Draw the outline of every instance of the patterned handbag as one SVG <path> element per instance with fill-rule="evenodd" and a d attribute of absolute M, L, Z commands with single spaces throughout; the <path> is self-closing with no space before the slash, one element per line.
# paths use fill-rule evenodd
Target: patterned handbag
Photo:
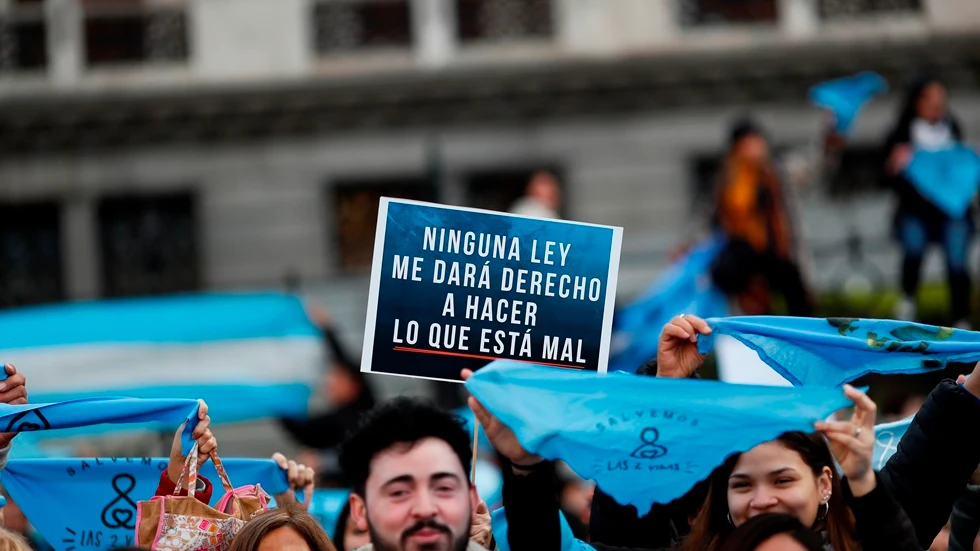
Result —
<path fill-rule="evenodd" d="M 195 498 L 198 447 L 195 443 L 185 461 L 174 495 L 153 497 L 150 501 L 139 501 L 137 509 L 136 541 L 138 546 L 160 551 L 224 551 L 249 519 L 268 509 L 268 501 L 264 492 L 256 485 L 235 491 L 220 460 L 214 451 L 210 455 L 226 493 L 218 508 L 213 508 Z M 186 497 L 177 495 L 181 490 L 185 476 L 188 481 L 188 493 Z"/>

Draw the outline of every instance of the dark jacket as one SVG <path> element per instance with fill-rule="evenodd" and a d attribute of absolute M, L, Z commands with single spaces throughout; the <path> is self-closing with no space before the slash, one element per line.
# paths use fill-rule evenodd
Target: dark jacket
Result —
<path fill-rule="evenodd" d="M 503 504 L 508 524 L 508 541 L 511 551 L 557 551 L 561 549 L 558 500 L 551 484 L 554 466 L 549 462 L 529 475 L 515 475 L 509 465 L 504 466 Z M 872 492 L 859 498 L 853 497 L 845 478 L 842 482 L 844 497 L 856 519 L 857 537 L 863 551 L 920 551 L 911 522 L 885 484 L 879 483 Z M 664 551 L 665 548 L 618 547 L 592 541 L 591 545 L 599 551 Z"/>
<path fill-rule="evenodd" d="M 950 520 L 949 551 L 973 551 L 975 541 L 980 530 L 980 486 L 974 485 L 968 485 L 954 505 Z"/>

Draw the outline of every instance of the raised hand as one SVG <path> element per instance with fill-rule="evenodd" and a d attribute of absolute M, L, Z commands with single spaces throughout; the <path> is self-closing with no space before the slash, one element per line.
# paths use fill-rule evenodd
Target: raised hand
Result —
<path fill-rule="evenodd" d="M 192 433 L 192 438 L 198 445 L 198 468 L 209 459 L 211 452 L 217 450 L 217 442 L 209 427 L 210 423 L 210 418 L 208 414 L 208 406 L 203 400 L 199 400 L 198 422 Z M 179 480 L 186 457 L 182 455 L 182 441 L 181 436 L 185 426 L 186 422 L 176 431 L 172 445 L 168 467 L 168 477 L 175 483 Z"/>
<path fill-rule="evenodd" d="M 712 331 L 710 327 L 702 318 L 691 315 L 682 315 L 674 318 L 664 326 L 659 341 L 657 355 L 657 377 L 688 378 L 704 363 L 704 356 L 697 350 L 698 335 L 709 335 Z"/>
<path fill-rule="evenodd" d="M 875 436 L 874 426 L 876 418 L 876 405 L 866 394 L 849 385 L 844 385 L 845 395 L 855 403 L 854 414 L 849 421 L 817 422 L 814 427 L 827 438 L 832 452 L 846 477 L 855 497 L 860 497 L 872 491 L 877 485 L 872 465 Z"/>
<path fill-rule="evenodd" d="M 494 416 L 474 397 L 470 396 L 468 400 L 468 404 L 483 428 L 490 442 L 498 452 L 510 460 L 512 464 L 521 467 L 539 463 L 544 459 L 530 453 L 522 447 L 512 430 Z M 472 375 L 472 371 L 467 369 L 462 371 L 461 377 L 465 382 Z"/>

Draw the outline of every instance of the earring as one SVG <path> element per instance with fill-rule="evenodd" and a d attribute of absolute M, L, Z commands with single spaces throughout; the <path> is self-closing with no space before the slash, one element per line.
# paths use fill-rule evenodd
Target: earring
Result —
<path fill-rule="evenodd" d="M 727 514 L 727 519 L 729 523 L 733 526 L 734 526 L 734 524 L 730 513 Z"/>
<path fill-rule="evenodd" d="M 824 501 L 822 505 L 825 506 L 824 512 L 822 516 L 820 516 L 816 519 L 819 521 L 823 521 L 826 519 L 829 514 L 829 510 L 830 508 L 829 503 L 829 499 L 828 501 Z"/>

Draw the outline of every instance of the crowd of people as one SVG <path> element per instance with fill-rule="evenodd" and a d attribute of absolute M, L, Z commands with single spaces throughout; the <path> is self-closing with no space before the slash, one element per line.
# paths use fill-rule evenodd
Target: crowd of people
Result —
<path fill-rule="evenodd" d="M 482 551 L 504 544 L 513 551 L 563 550 L 562 518 L 574 536 L 600 551 L 645 550 L 718 551 L 753 550 L 980 550 L 980 439 L 974 438 L 972 421 L 980 419 L 980 363 L 971 376 L 939 384 L 921 404 L 895 455 L 879 470 L 871 468 L 877 406 L 859 389 L 844 387 L 855 407 L 848 415 L 816 424 L 811 432 L 791 432 L 730 457 L 680 499 L 642 511 L 618 503 L 600 487 L 578 478 L 567 466 L 528 453 L 511 430 L 472 397 L 467 402 L 493 447 L 489 452 L 503 474 L 503 504 L 508 528 L 505 534 L 493 534 L 489 505 L 479 496 L 471 474 L 476 455 L 462 420 L 445 408 L 407 397 L 381 403 L 357 360 L 345 348 L 327 311 L 314 305 L 308 313 L 321 329 L 333 360 L 323 386 L 331 410 L 302 420 L 282 419 L 279 424 L 304 450 L 297 462 L 277 453 L 272 457 L 287 474 L 289 491 L 273 496 L 277 505 L 247 520 L 228 548 L 232 551 Z M 772 293 L 783 295 L 788 315 L 809 316 L 815 305 L 801 263 L 795 219 L 784 172 L 772 156 L 764 129 L 749 118 L 734 124 L 711 204 L 710 227 L 728 238 L 709 275 L 742 314 L 767 314 L 773 311 Z M 914 319 L 923 255 L 929 243 L 940 243 L 946 258 L 952 319 L 957 327 L 967 328 L 971 314 L 968 252 L 973 230 L 973 207 L 961 218 L 950 217 L 915 188 L 903 174 L 914 150 L 940 148 L 963 140 L 962 128 L 948 110 L 943 84 L 925 78 L 913 86 L 883 149 L 882 175 L 899 197 L 893 226 L 902 249 L 900 319 Z M 637 376 L 696 378 L 705 357 L 697 349 L 698 337 L 712 331 L 705 321 L 688 314 L 675 318 L 662 329 L 656 358 L 637 370 Z M 175 435 L 167 469 L 162 471 L 156 496 L 184 495 L 208 504 L 214 495 L 213 482 L 202 477 L 187 479 L 185 465 L 210 461 L 218 446 L 204 402 L 192 434 L 197 458 L 182 455 L 181 429 Z M 540 171 L 531 178 L 525 194 L 511 212 L 545 218 L 558 218 L 562 195 L 556 176 Z M 350 488 L 350 497 L 330 534 L 307 510 L 313 488 Z M 28 540 L 27 524 L 10 501 L 0 549 L 40 549 L 43 543 Z M 0 404 L 27 404 L 26 377 L 7 364 L 7 378 L 0 386 Z M 0 434 L 0 470 L 5 463 L 16 433 Z"/>

